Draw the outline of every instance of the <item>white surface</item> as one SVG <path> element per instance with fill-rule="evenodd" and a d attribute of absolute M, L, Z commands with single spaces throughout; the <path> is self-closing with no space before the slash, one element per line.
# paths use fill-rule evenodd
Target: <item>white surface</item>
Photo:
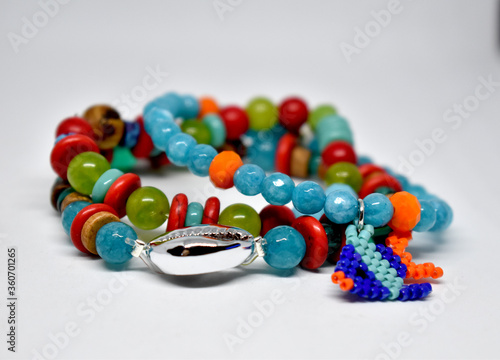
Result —
<path fill-rule="evenodd" d="M 443 113 L 475 92 L 479 77 L 500 79 L 495 20 L 499 5 L 492 1 L 402 1 L 402 10 L 349 64 L 339 48 L 342 42 L 352 44 L 356 26 L 362 28 L 372 19 L 370 12 L 387 8 L 387 1 L 358 2 L 340 1 L 243 1 L 220 19 L 211 1 L 75 1 L 60 7 L 59 12 L 15 53 L 8 39 L 8 32 L 20 34 L 24 16 L 31 19 L 41 7 L 36 1 L 1 1 L 1 76 L 2 130 L 0 136 L 2 173 L 0 283 L 2 298 L 6 288 L 6 246 L 19 246 L 19 315 L 18 353 L 7 353 L 2 329 L 1 359 L 31 359 L 35 351 L 61 359 L 259 358 L 498 358 L 499 289 L 497 284 L 499 240 L 496 227 L 498 222 L 499 86 L 456 130 L 443 120 Z M 251 97 L 262 93 L 277 101 L 290 94 L 303 95 L 312 106 L 324 102 L 334 103 L 353 125 L 358 153 L 371 155 L 378 163 L 394 168 L 416 148 L 414 141 L 429 137 L 434 128 L 442 128 L 447 137 L 412 175 L 411 179 L 450 202 L 455 212 L 455 222 L 442 237 L 418 233 L 411 247 L 416 261 L 431 261 L 445 269 L 445 277 L 435 283 L 430 299 L 418 302 L 367 303 L 345 296 L 329 279 L 333 266 L 324 267 L 317 274 L 298 269 L 291 277 L 279 276 L 261 261 L 247 268 L 191 278 L 162 277 L 148 272 L 139 260 L 132 262 L 129 271 L 120 273 L 106 268 L 102 262 L 78 254 L 62 230 L 58 215 L 49 207 L 48 194 L 54 177 L 48 160 L 57 123 L 66 116 L 81 112 L 90 104 L 114 101 L 141 84 L 150 66 L 170 74 L 146 95 L 148 99 L 170 90 L 198 95 L 212 94 L 223 103 L 245 104 Z M 205 180 L 168 168 L 159 174 L 143 175 L 143 183 L 160 187 L 170 197 L 183 191 L 193 200 L 203 200 L 214 191 Z M 236 334 L 240 319 L 258 318 L 255 302 L 273 299 L 278 292 L 280 302 L 258 327 L 230 351 L 223 334 Z M 107 292 L 113 278 L 125 275 L 131 279 L 104 305 L 92 311 L 88 301 Z M 73 322 L 79 332 L 52 355 L 51 334 L 58 334 Z M 259 209 L 265 204 L 260 196 L 250 199 L 229 191 L 220 194 L 224 207 L 235 201 L 247 201 Z M 0 306 L 0 328 L 6 327 L 6 306 Z M 401 336 L 405 345 L 399 350 L 393 344 Z M 457 296 L 448 290 L 456 282 Z"/>

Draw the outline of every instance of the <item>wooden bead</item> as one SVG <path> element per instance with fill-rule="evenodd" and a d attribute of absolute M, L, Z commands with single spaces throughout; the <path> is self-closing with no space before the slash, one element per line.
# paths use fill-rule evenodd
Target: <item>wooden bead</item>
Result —
<path fill-rule="evenodd" d="M 121 120 L 117 111 L 111 107 L 106 105 L 95 105 L 86 110 L 83 116 L 89 123 L 92 127 L 95 135 L 96 141 L 100 149 L 104 150 L 113 148 L 118 145 L 123 135 L 125 126 L 124 122 Z"/>
<path fill-rule="evenodd" d="M 77 201 L 86 201 L 92 204 L 92 200 L 88 196 L 81 194 L 77 192 L 71 192 L 73 193 L 68 194 L 63 200 L 60 207 L 61 213 L 64 212 L 65 208 L 70 204 Z"/>
<path fill-rule="evenodd" d="M 119 218 L 111 213 L 104 211 L 95 214 L 90 217 L 85 223 L 82 229 L 81 236 L 81 240 L 84 246 L 89 252 L 93 254 L 98 255 L 96 248 L 95 242 L 97 233 L 102 226 L 111 222 L 118 222 Z"/>
<path fill-rule="evenodd" d="M 57 200 L 60 194 L 66 189 L 70 187 L 69 183 L 61 178 L 57 178 L 53 185 L 51 189 L 51 195 L 50 199 L 52 207 L 56 210 L 57 210 Z"/>
<path fill-rule="evenodd" d="M 309 162 L 312 154 L 310 150 L 301 146 L 297 146 L 293 148 L 291 155 L 290 168 L 290 175 L 296 177 L 307 178 L 308 174 Z"/>

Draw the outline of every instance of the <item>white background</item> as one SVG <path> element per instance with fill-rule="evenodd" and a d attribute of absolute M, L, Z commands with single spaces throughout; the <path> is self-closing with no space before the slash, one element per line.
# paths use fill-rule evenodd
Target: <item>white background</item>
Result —
<path fill-rule="evenodd" d="M 37 353 L 48 359 L 267 358 L 498 358 L 499 291 L 498 286 L 498 176 L 500 89 L 499 85 L 455 128 L 442 115 L 474 94 L 482 76 L 500 82 L 498 42 L 498 3 L 491 1 L 402 1 L 400 12 L 348 62 L 340 47 L 342 42 L 353 45 L 356 28 L 364 29 L 373 19 L 371 12 L 387 9 L 388 1 L 232 1 L 231 10 L 219 16 L 212 1 L 72 1 L 62 6 L 34 36 L 15 48 L 8 37 L 22 36 L 23 17 L 31 21 L 42 9 L 36 1 L 1 0 L 0 75 L 1 122 L 0 293 L 6 298 L 6 247 L 18 246 L 18 353 L 6 352 L 7 310 L 2 299 L 0 308 L 1 358 L 32 359 Z M 246 104 L 251 97 L 264 94 L 277 102 L 290 94 L 302 95 L 312 107 L 322 102 L 333 103 L 352 124 L 358 153 L 370 155 L 377 163 L 395 168 L 418 149 L 416 142 L 430 137 L 434 129 L 442 128 L 446 137 L 414 170 L 411 179 L 449 202 L 456 213 L 452 227 L 442 235 L 417 234 L 411 246 L 415 261 L 431 261 L 445 269 L 445 277 L 433 283 L 434 291 L 426 301 L 369 303 L 344 295 L 329 279 L 334 267 L 326 266 L 317 273 L 297 269 L 291 277 L 281 276 L 261 261 L 246 268 L 190 278 L 162 277 L 151 273 L 136 258 L 126 271 L 118 272 L 77 252 L 63 232 L 59 216 L 49 205 L 49 189 L 55 177 L 48 162 L 57 122 L 96 103 L 112 103 L 141 84 L 149 67 L 168 73 L 135 109 L 129 108 L 130 117 L 139 113 L 146 101 L 167 91 L 215 96 L 221 104 Z M 182 191 L 192 200 L 202 201 L 214 192 L 207 179 L 195 177 L 183 171 L 168 168 L 158 173 L 142 175 L 143 184 L 160 187 L 169 198 Z M 265 204 L 260 196 L 249 199 L 230 191 L 219 193 L 224 207 L 235 201 L 248 202 L 260 210 Z M 224 335 L 237 336 L 241 323 L 260 319 L 265 319 L 247 331 L 241 342 L 228 347 Z M 256 303 L 269 302 L 274 294 L 280 295 L 270 314 L 259 315 Z M 117 275 L 127 284 L 106 299 Z M 61 333 L 69 326 L 78 328 L 68 341 Z M 96 311 L 89 304 L 98 297 Z"/>

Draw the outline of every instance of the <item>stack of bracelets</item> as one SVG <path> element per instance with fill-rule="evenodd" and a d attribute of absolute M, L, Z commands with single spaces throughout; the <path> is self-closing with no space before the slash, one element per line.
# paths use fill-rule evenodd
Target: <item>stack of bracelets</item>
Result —
<path fill-rule="evenodd" d="M 411 185 L 406 178 L 374 164 L 367 157 L 358 157 L 353 149 L 353 138 L 348 122 L 330 105 L 320 105 L 310 112 L 305 102 L 297 97 L 286 98 L 277 108 L 270 100 L 261 97 L 253 99 L 245 109 L 235 106 L 220 108 L 212 98 L 168 93 L 147 104 L 142 115 L 132 122 L 123 121 L 117 111 L 106 105 L 91 106 L 81 117 L 71 117 L 62 121 L 57 128 L 55 145 L 51 154 L 51 166 L 59 176 L 52 188 L 51 199 L 53 207 L 61 213 L 63 228 L 77 249 L 86 254 L 99 256 L 107 263 L 124 264 L 133 257 L 140 257 L 152 271 L 164 274 L 182 275 L 201 274 L 249 264 L 259 256 L 275 269 L 290 269 L 299 265 L 306 269 L 317 269 L 327 261 L 335 265 L 332 281 L 343 289 L 368 300 L 416 300 L 428 296 L 432 289 L 431 284 L 412 281 L 405 285 L 404 279 L 440 278 L 444 271 L 432 263 L 415 264 L 406 249 L 414 231 L 442 231 L 450 225 L 454 213 L 447 204 L 418 185 Z M 234 204 L 221 211 L 218 197 L 209 197 L 205 203 L 189 202 L 185 194 L 179 193 L 170 201 L 160 189 L 142 185 L 139 176 L 131 172 L 138 159 L 148 159 L 154 169 L 169 164 L 188 168 L 196 176 L 208 176 L 215 187 L 223 189 L 234 187 L 246 196 L 262 195 L 269 204 L 259 213 L 246 204 Z M 148 242 L 138 239 L 134 228 L 119 220 L 126 216 L 137 229 L 154 230 L 167 221 L 166 233 Z M 304 181 L 296 185 L 291 177 L 305 178 L 314 174 L 326 182 L 326 191 L 314 181 Z"/>

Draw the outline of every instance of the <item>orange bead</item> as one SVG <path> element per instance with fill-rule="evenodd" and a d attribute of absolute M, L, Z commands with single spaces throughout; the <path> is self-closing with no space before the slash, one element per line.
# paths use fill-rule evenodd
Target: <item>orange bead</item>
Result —
<path fill-rule="evenodd" d="M 205 115 L 212 113 L 218 113 L 219 109 L 217 104 L 213 98 L 209 97 L 203 97 L 199 99 L 200 108 L 199 117 L 201 118 Z"/>
<path fill-rule="evenodd" d="M 431 275 L 432 278 L 435 279 L 439 278 L 443 276 L 443 272 L 442 268 L 438 267 L 435 267 L 435 268 L 432 274 Z"/>
<path fill-rule="evenodd" d="M 342 280 L 341 280 L 339 285 L 341 290 L 344 291 L 348 291 L 352 289 L 354 285 L 354 283 L 352 279 L 350 278 L 346 278 Z"/>
<path fill-rule="evenodd" d="M 398 232 L 407 232 L 413 229 L 420 220 L 420 212 L 421 207 L 416 197 L 408 192 L 403 191 L 395 194 L 390 197 L 390 200 L 394 208 L 394 213 L 392 218 L 388 225 L 394 230 Z"/>
<path fill-rule="evenodd" d="M 345 278 L 345 275 L 343 271 L 337 271 L 333 273 L 331 277 L 333 283 L 337 284 Z"/>
<path fill-rule="evenodd" d="M 243 163 L 239 155 L 232 151 L 224 151 L 214 157 L 209 168 L 209 175 L 212 182 L 215 186 L 219 188 L 226 189 L 230 188 L 234 185 L 233 180 L 234 174 L 237 170 L 237 169 L 243 165 Z"/>

